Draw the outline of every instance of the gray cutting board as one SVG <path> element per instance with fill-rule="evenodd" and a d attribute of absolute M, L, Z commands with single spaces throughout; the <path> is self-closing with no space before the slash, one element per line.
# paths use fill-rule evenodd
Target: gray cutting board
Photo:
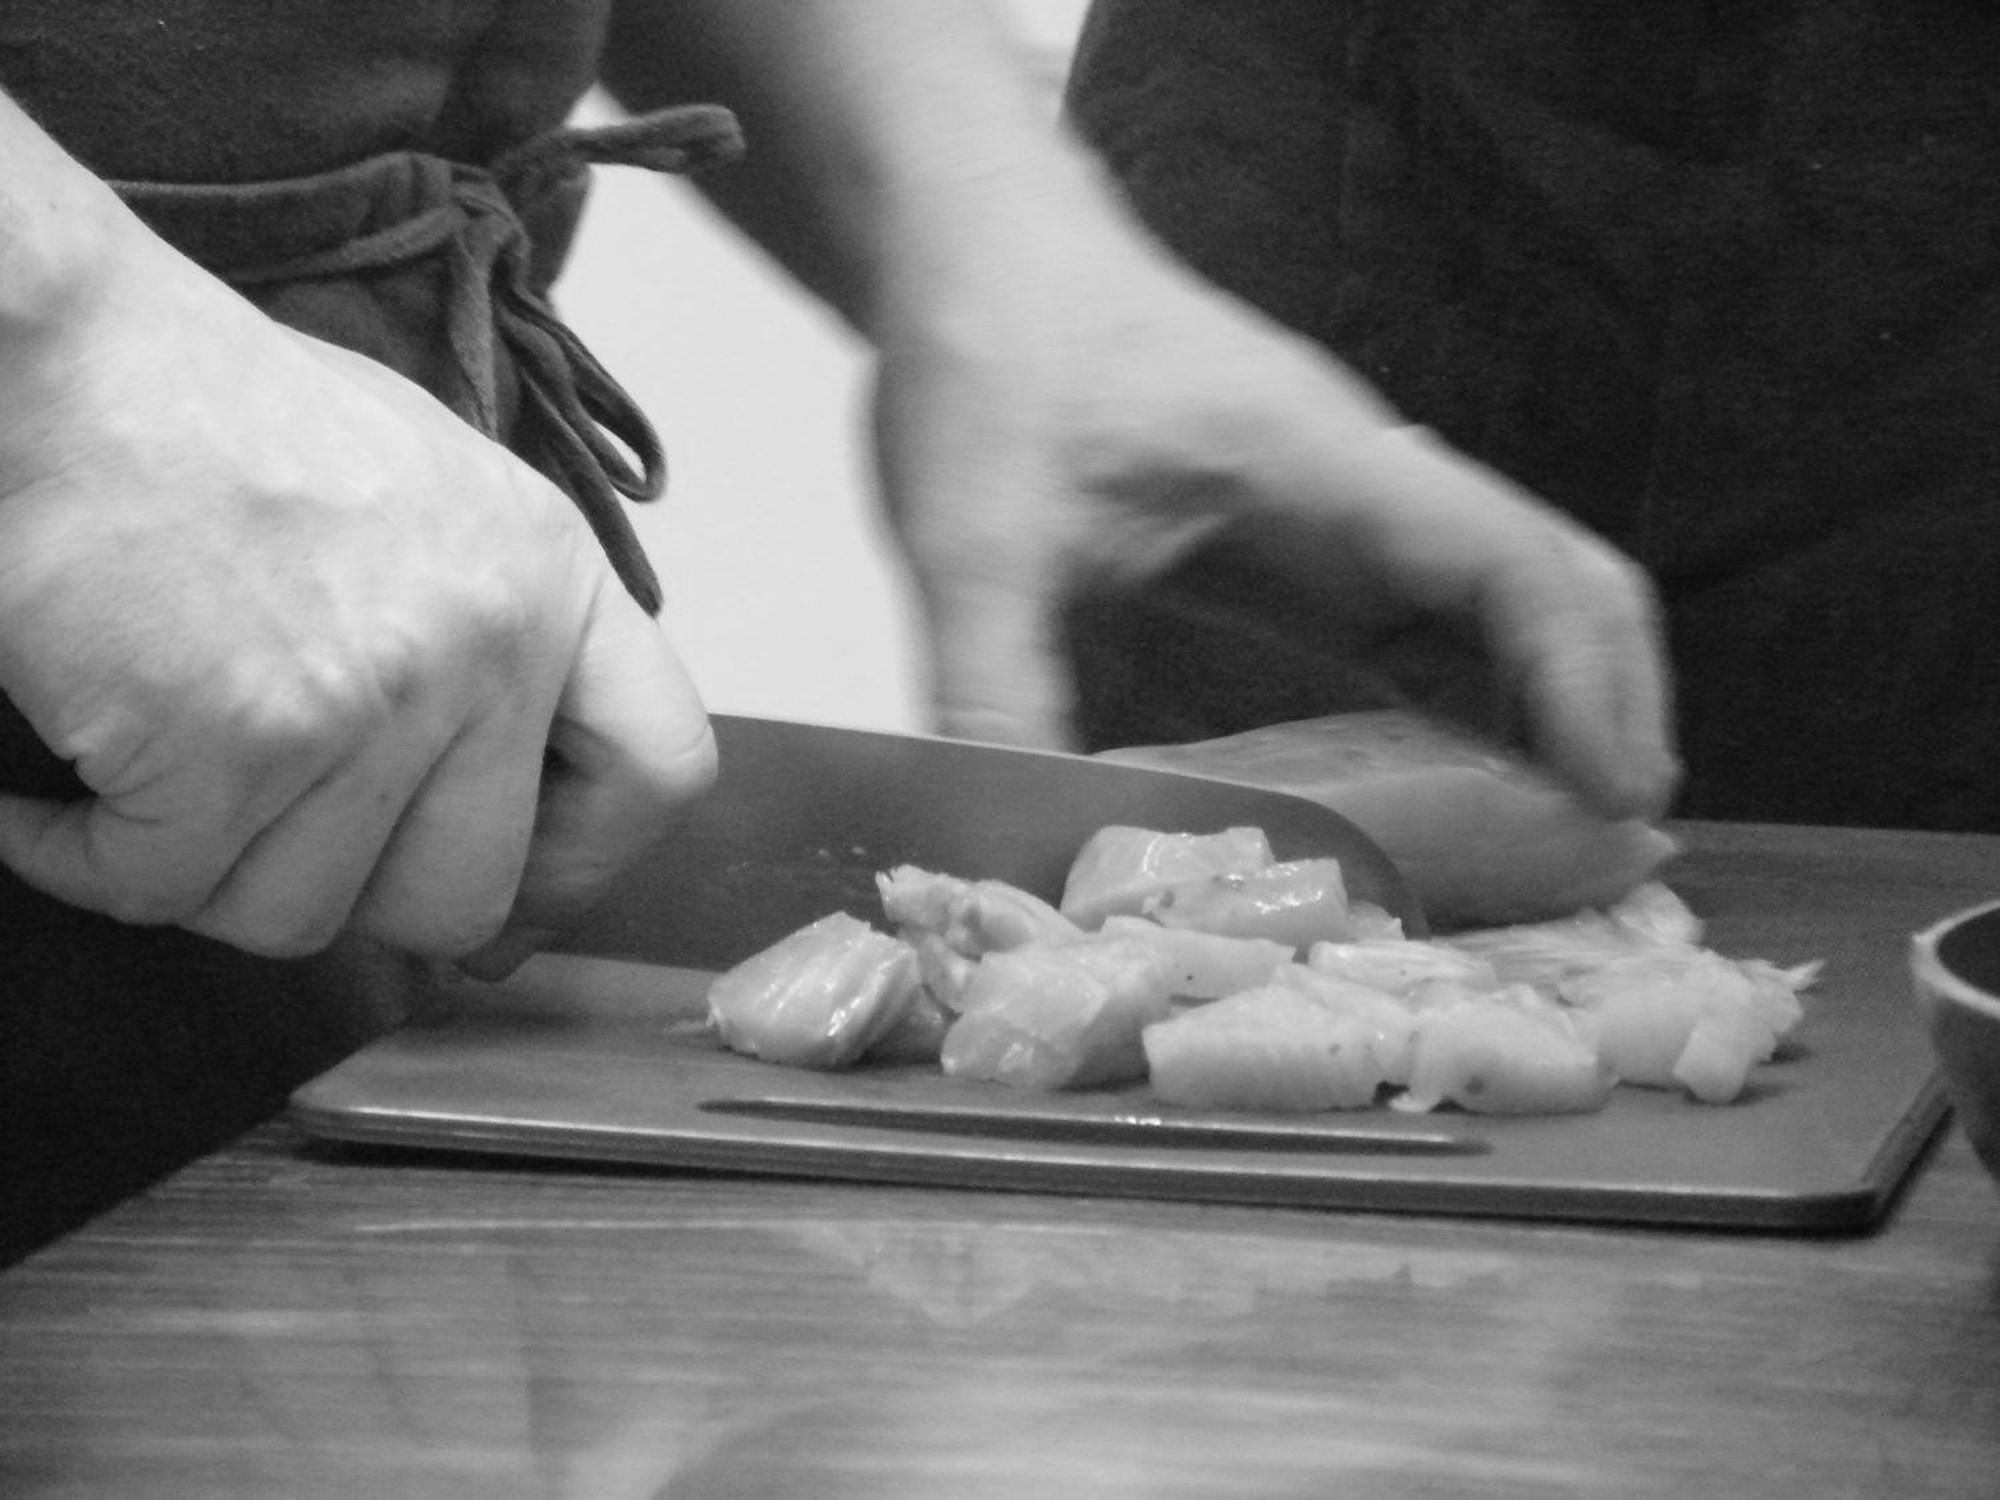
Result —
<path fill-rule="evenodd" d="M 1863 1229 L 1877 1222 L 1946 1113 L 1943 1095 L 1904 973 L 1908 933 L 1975 897 L 1994 842 L 1854 831 L 1692 825 L 1669 880 L 1710 924 L 1710 943 L 1733 956 L 1826 963 L 1794 1043 L 1729 1107 L 1704 1107 L 1666 1093 L 1622 1087 L 1601 1114 L 1492 1120 L 1450 1111 L 1415 1117 L 1380 1111 L 1309 1117 L 1198 1116 L 1153 1105 L 1142 1089 L 1039 1097 L 906 1066 L 827 1075 L 768 1065 L 720 1052 L 700 1025 L 709 970 L 634 957 L 635 934 L 658 888 L 642 875 L 581 953 L 541 957 L 505 986 L 463 985 L 440 994 L 432 1011 L 297 1092 L 292 1116 L 308 1133 L 329 1141 L 886 1182 L 1334 1208 L 1811 1231 Z M 726 887 L 738 894 L 757 883 L 755 860 L 733 859 Z M 857 843 L 847 851 L 862 866 L 877 852 Z M 670 875 L 686 888 L 684 861 Z"/>

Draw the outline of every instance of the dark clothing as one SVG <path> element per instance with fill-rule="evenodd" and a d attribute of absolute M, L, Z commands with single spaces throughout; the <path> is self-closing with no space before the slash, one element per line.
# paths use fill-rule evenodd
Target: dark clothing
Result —
<path fill-rule="evenodd" d="M 663 463 L 650 425 L 554 315 L 547 299 L 582 208 L 588 163 L 605 160 L 687 171 L 727 157 L 739 144 L 727 111 L 695 106 L 588 133 L 560 128 L 594 73 L 609 0 L 125 0 L 0 0 L 0 85 L 169 241 L 285 324 L 374 357 L 429 389 L 479 430 L 507 442 L 576 498 L 632 594 L 656 608 L 657 585 L 620 503 L 658 493 Z M 278 1108 L 289 1090 L 400 1016 L 426 987 L 421 967 L 356 943 L 304 964 L 261 961 L 183 933 L 129 928 L 50 902 L 0 871 L 0 950 L 8 972 L 0 1035 L 0 1262 L 21 1252 Z M 82 787 L 0 699 L 0 787 L 61 798 Z"/>
<path fill-rule="evenodd" d="M 161 182 L 258 182 L 310 176 L 388 152 L 417 151 L 463 163 L 484 163 L 560 124 L 594 79 L 611 0 L 86 0 L 0 0 L 0 76 L 10 94 L 91 170 L 106 178 Z"/>
<path fill-rule="evenodd" d="M 1344 358 L 1407 414 L 1593 526 L 1652 570 L 1666 603 L 1688 777 L 1679 811 L 1705 817 L 2000 830 L 2000 191 L 2000 10 L 1975 0 L 1100 0 L 1087 27 L 1070 93 L 1075 119 L 1107 156 L 1145 219 L 1200 269 Z M 1266 580 L 1237 563 L 1202 563 L 1140 606 L 1095 611 L 1080 642 L 1094 737 L 1105 743 L 1196 737 L 1333 710 L 1354 673 L 1271 621 Z"/>

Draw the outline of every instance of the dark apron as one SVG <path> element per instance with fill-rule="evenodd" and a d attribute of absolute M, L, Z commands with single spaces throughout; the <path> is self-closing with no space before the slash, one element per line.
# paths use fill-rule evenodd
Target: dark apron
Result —
<path fill-rule="evenodd" d="M 656 496 L 665 478 L 659 445 L 647 420 L 553 314 L 547 296 L 580 215 L 591 162 L 688 172 L 729 157 L 741 147 L 733 117 L 717 107 L 690 106 L 595 130 L 551 131 L 477 169 L 410 150 L 388 153 L 305 179 L 223 185 L 117 183 L 122 196 L 164 237 L 286 324 L 372 356 L 428 388 L 480 431 L 503 440 L 564 488 L 582 509 L 629 590 L 651 611 L 659 588 L 619 502 Z M 422 965 L 352 941 L 310 962 L 263 961 L 178 931 L 132 928 L 60 905 L 0 872 L 0 951 L 6 959 L 0 1042 L 0 1260 L 10 1259 L 280 1108 L 288 1092 L 420 1003 L 427 982 Z M 49 755 L 9 704 L 0 703 L 0 773 L 10 788 L 61 798 L 82 792 L 68 766 Z"/>
<path fill-rule="evenodd" d="M 1665 597 L 1688 776 L 1680 811 L 1718 818 L 2000 830 L 2000 193 L 2000 8 L 1969 0 L 1099 0 L 1072 79 L 1071 106 L 1152 226 L 1203 271 L 1351 362 L 1409 415 L 1578 516 L 1645 563 Z M 1142 598 L 1082 611 L 1073 634 L 1093 741 L 1190 738 L 1402 696 L 1472 704 L 1464 643 L 1329 644 L 1310 607 L 1242 560 L 1217 552 Z"/>

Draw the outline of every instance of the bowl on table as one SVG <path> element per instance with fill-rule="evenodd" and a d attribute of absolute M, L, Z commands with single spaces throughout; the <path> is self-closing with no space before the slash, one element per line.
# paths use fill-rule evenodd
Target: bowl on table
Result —
<path fill-rule="evenodd" d="M 2000 1179 L 2000 899 L 1955 913 L 1913 937 L 1911 948 L 1912 975 L 1917 999 L 1924 1014 L 1952 1104 L 1960 1122 L 1989 1172 Z"/>

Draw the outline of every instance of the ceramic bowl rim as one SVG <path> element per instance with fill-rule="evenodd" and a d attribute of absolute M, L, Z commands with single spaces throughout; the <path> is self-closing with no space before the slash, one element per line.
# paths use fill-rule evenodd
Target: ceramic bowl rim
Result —
<path fill-rule="evenodd" d="M 1911 939 L 1913 971 L 1920 986 L 1926 992 L 1978 1012 L 2000 1023 L 2000 995 L 1975 986 L 1945 965 L 1937 952 L 1943 940 L 1959 928 L 1981 920 L 2000 916 L 2000 897 L 1949 914 Z"/>

